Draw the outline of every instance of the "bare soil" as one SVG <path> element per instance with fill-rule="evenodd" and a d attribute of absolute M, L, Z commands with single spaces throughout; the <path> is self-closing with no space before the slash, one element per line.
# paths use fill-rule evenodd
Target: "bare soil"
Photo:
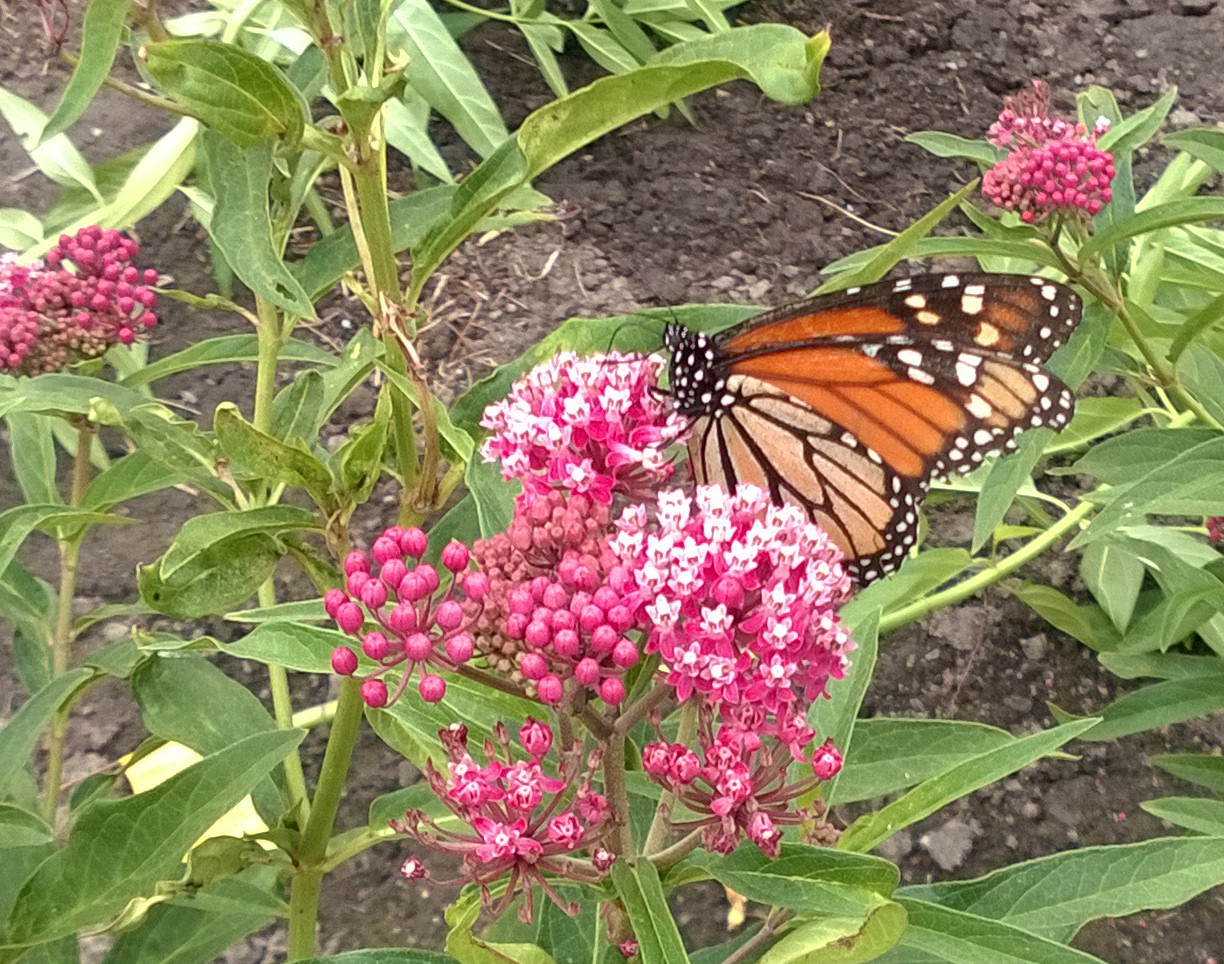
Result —
<path fill-rule="evenodd" d="M 1173 127 L 1224 121 L 1224 9 L 1213 0 L 943 0 L 888 3 L 883 0 L 777 0 L 745 5 L 734 11 L 744 21 L 780 21 L 811 32 L 830 24 L 834 39 L 820 97 L 804 108 L 779 108 L 745 84 L 691 98 L 696 126 L 676 117 L 636 122 L 561 163 L 538 182 L 571 216 L 463 248 L 428 291 L 436 320 L 424 350 L 449 394 L 457 392 L 567 318 L 698 300 L 780 304 L 816 287 L 822 266 L 906 226 L 973 175 L 969 167 L 934 159 L 902 141 L 909 132 L 933 128 L 978 137 L 1000 108 L 1003 95 L 1043 76 L 1066 110 L 1074 93 L 1092 82 L 1112 88 L 1126 112 L 1144 107 L 1174 84 L 1181 90 Z M 910 882 L 976 876 L 1007 863 L 1086 845 L 1137 841 L 1172 831 L 1139 808 L 1140 801 L 1182 791 L 1148 761 L 1152 753 L 1218 749 L 1224 730 L 1218 717 L 1104 744 L 1076 744 L 1076 760 L 1044 762 L 955 804 L 882 846 Z M 1092 712 L 1129 688 L 1100 668 L 1089 651 L 1047 625 L 1001 588 L 885 637 L 865 713 L 979 720 L 1022 734 L 1052 724 L 1048 701 L 1074 712 Z M 405 848 L 393 845 L 364 853 L 328 880 L 322 923 L 326 950 L 385 945 L 440 946 L 449 890 L 402 882 L 395 872 Z M 1216 888 L 1177 910 L 1090 924 L 1075 945 L 1116 964 L 1212 964 L 1224 955 L 1224 890 Z M 197 505 L 185 494 L 172 492 L 139 500 L 129 511 L 142 521 L 118 540 L 101 533 L 87 544 L 81 584 L 82 606 L 135 599 L 134 566 L 154 560 Z M 512 126 L 549 98 L 517 35 L 489 26 L 465 41 Z M 69 778 L 82 776 L 131 749 L 141 736 L 137 711 L 117 686 L 93 694 L 73 730 Z M 31 3 L 8 4 L 0 83 L 48 109 L 64 84 L 65 70 L 44 60 Z M 139 226 L 146 257 L 187 289 L 211 287 L 202 232 L 174 200 Z M 165 120 L 106 92 L 72 133 L 93 160 L 116 154 L 161 133 Z M 360 744 L 341 820 L 363 823 L 369 801 L 416 775 L 369 735 Z M 250 398 L 252 371 L 241 365 L 162 385 L 166 396 L 209 421 L 218 401 Z M 54 198 L 7 130 L 0 133 L 0 205 L 44 211 Z M 237 326 L 231 319 L 168 304 L 153 340 L 154 358 Z M 679 901 L 678 914 L 696 944 L 722 941 L 721 894 L 709 888 Z M 1072 557 L 1052 553 L 1022 575 L 1072 591 L 1081 591 Z M 943 544 L 968 543 L 971 512 L 945 506 L 932 513 L 932 538 Z M 356 307 L 332 301 L 323 313 L 322 336 L 341 337 L 364 320 Z M 228 961 L 279 960 L 282 940 L 273 932 L 256 935 Z M 23 701 L 5 646 L 0 649 L 0 719 Z M 359 520 L 368 532 L 389 521 L 394 509 L 387 489 Z M 24 560 L 48 578 L 54 570 L 51 545 L 34 544 Z M 339 415 L 345 420 L 368 416 L 375 395 L 367 387 Z M 20 498 L 8 464 L 0 465 L 0 510 Z M 296 691 L 301 705 L 326 697 L 327 681 L 309 678 Z M 595 76 L 576 55 L 564 62 L 572 80 Z M 1137 166 L 1149 178 L 1167 155 L 1157 148 Z M 239 634 L 237 626 L 207 625 L 222 640 Z M 260 674 L 236 666 L 238 676 L 260 689 Z M 322 742 L 307 744 L 316 767 Z"/>

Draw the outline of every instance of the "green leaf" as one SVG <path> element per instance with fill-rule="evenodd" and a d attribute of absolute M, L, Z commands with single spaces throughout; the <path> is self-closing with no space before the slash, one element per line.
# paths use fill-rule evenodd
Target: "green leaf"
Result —
<path fill-rule="evenodd" d="M 1123 845 L 1086 847 L 1015 864 L 973 880 L 943 882 L 902 888 L 896 897 L 938 904 L 950 909 L 1000 921 L 1053 941 L 1069 941 L 1086 922 L 1103 917 L 1120 917 L 1145 910 L 1174 908 L 1205 890 L 1224 881 L 1224 839 L 1164 838 Z"/>
<path fill-rule="evenodd" d="M 859 818 L 845 831 L 838 844 L 839 849 L 861 852 L 869 851 L 897 831 L 922 819 L 954 800 L 1012 773 L 1049 754 L 1091 728 L 1097 720 L 1091 719 L 1071 722 L 1018 739 L 1013 743 L 989 750 L 923 782 L 900 798 L 877 811 Z"/>
<path fill-rule="evenodd" d="M 1205 798 L 1170 797 L 1141 802 L 1141 808 L 1161 819 L 1200 834 L 1224 837 L 1224 801 Z"/>
<path fill-rule="evenodd" d="M 1062 450 L 1077 447 L 1105 435 L 1112 435 L 1143 416 L 1143 406 L 1137 398 L 1091 397 L 1077 399 L 1076 412 L 1070 424 L 1059 434 L 1053 450 Z"/>
<path fill-rule="evenodd" d="M 240 148 L 249 148 L 264 139 L 282 138 L 292 145 L 300 141 L 307 117 L 305 104 L 295 89 L 273 65 L 235 44 L 203 39 L 187 39 L 147 43 L 143 48 L 146 68 L 167 94 L 208 127 L 225 136 Z"/>
<path fill-rule="evenodd" d="M 46 844 L 54 845 L 55 835 L 52 829 L 40 815 L 11 804 L 0 804 L 0 852 L 16 848 L 42 846 Z"/>
<path fill-rule="evenodd" d="M 258 361 L 258 336 L 252 333 L 222 336 L 199 341 L 189 347 L 141 368 L 121 380 L 121 384 L 129 388 L 138 388 L 173 374 L 192 370 L 207 365 Z M 319 365 L 329 369 L 337 364 L 336 356 L 309 343 L 290 338 L 278 353 L 279 360 L 283 362 L 293 361 Z"/>
<path fill-rule="evenodd" d="M 921 131 L 904 136 L 904 142 L 915 144 L 936 157 L 945 158 L 966 158 L 974 161 L 986 168 L 992 167 L 1003 158 L 1005 152 L 982 140 L 972 140 L 948 133 L 929 131 Z"/>
<path fill-rule="evenodd" d="M 44 416 L 32 413 L 14 412 L 7 415 L 9 458 L 26 503 L 56 504 L 63 501 L 56 484 L 56 449 L 51 422 Z"/>
<path fill-rule="evenodd" d="M 281 666 L 293 671 L 324 674 L 331 673 L 330 654 L 337 646 L 354 646 L 354 638 L 334 629 L 309 626 L 291 622 L 266 622 L 260 624 L 250 633 L 233 643 L 225 646 L 224 651 L 237 658 L 250 659 L 269 665 Z"/>
<path fill-rule="evenodd" d="M 53 535 L 59 532 L 75 534 L 97 523 L 125 523 L 133 521 L 124 517 L 58 504 L 24 504 L 0 513 L 0 571 L 4 571 L 13 560 L 17 551 L 28 536 L 35 531 L 43 531 Z"/>
<path fill-rule="evenodd" d="M 1021 583 L 1011 588 L 1012 593 L 1056 628 L 1070 635 L 1095 651 L 1108 651 L 1116 648 L 1120 640 L 1119 634 L 1103 611 L 1096 604 L 1078 605 L 1063 593 L 1051 587 L 1039 584 Z"/>
<path fill-rule="evenodd" d="M 316 371 L 310 370 L 300 374 L 275 396 L 273 401 L 272 414 L 272 434 L 279 439 L 309 443 L 315 440 L 325 419 L 324 404 L 324 378 Z"/>
<path fill-rule="evenodd" d="M 699 850 L 684 862 L 685 869 L 699 869 L 737 893 L 760 903 L 837 916 L 863 918 L 879 905 L 881 898 L 891 896 L 899 881 L 899 872 L 895 866 L 882 858 L 819 847 L 784 843 L 777 858 L 769 858 L 754 846 L 745 843 L 728 857 Z"/>
<path fill-rule="evenodd" d="M 1049 428 L 1038 428 L 1025 432 L 1019 439 L 1016 450 L 1007 454 L 990 464 L 976 505 L 971 552 L 975 553 L 987 543 L 1013 503 L 1021 487 L 1031 481 L 1033 470 L 1054 433 Z"/>
<path fill-rule="evenodd" d="M 1209 165 L 1218 172 L 1224 172 L 1224 130 L 1212 127 L 1206 128 L 1189 128 L 1165 134 L 1162 139 L 1164 144 L 1177 150 L 1185 152 Z"/>
<path fill-rule="evenodd" d="M 208 167 L 208 174 L 215 205 L 208 227 L 210 235 L 239 279 L 254 292 L 265 297 L 294 317 L 309 318 L 314 317 L 314 308 L 309 296 L 283 262 L 273 241 L 269 210 L 268 187 L 271 175 L 273 147 L 271 141 L 261 141 L 243 150 L 215 132 L 204 132 L 201 140 Z"/>
<path fill-rule="evenodd" d="M 59 101 L 40 137 L 44 141 L 68 129 L 84 112 L 106 79 L 116 56 L 131 0 L 90 0 L 83 19 L 78 61 Z"/>
<path fill-rule="evenodd" d="M 219 539 L 193 555 L 188 563 L 176 566 L 170 578 L 163 578 L 158 564 L 137 567 L 137 584 L 141 599 L 150 609 L 176 618 L 187 619 L 221 613 L 241 605 L 271 576 L 282 553 L 277 541 L 261 532 Z"/>
<path fill-rule="evenodd" d="M 94 675 L 89 669 L 77 668 L 54 679 L 24 702 L 0 729 L 0 799 L 6 798 L 16 778 L 25 771 L 31 754 L 54 713 L 93 679 Z"/>
<path fill-rule="evenodd" d="M 256 867 L 229 878 L 214 881 L 189 896 L 178 896 L 173 901 L 152 907 L 138 928 L 121 933 L 101 964 L 209 964 L 231 946 L 272 921 L 276 915 L 269 907 L 276 885 L 274 868 Z"/>
<path fill-rule="evenodd" d="M 1214 656 L 1195 656 L 1168 653 L 1164 654 L 1142 653 L 1138 654 L 1100 653 L 1097 659 L 1107 670 L 1124 679 L 1151 677 L 1159 679 L 1182 679 L 1210 674 L 1220 669 L 1219 658 Z"/>
<path fill-rule="evenodd" d="M 160 576 L 166 580 L 172 580 L 182 567 L 196 565 L 201 555 L 210 552 L 220 542 L 238 537 L 262 533 L 270 536 L 292 531 L 319 528 L 314 513 L 298 507 L 285 505 L 274 505 L 236 511 L 198 515 L 188 519 L 158 563 Z"/>
<path fill-rule="evenodd" d="M 1128 694 L 1097 713 L 1099 722 L 1080 736 L 1082 740 L 1097 742 L 1165 726 L 1224 709 L 1224 671 L 1217 670 L 1215 675 L 1192 679 L 1176 679 L 1150 685 Z M 1052 706 L 1057 718 L 1085 721 Z"/>
<path fill-rule="evenodd" d="M 388 25 L 388 47 L 401 49 L 408 59 L 406 75 L 410 87 L 453 125 L 460 137 L 482 157 L 487 157 L 509 136 L 499 112 L 469 60 L 449 33 L 433 8 L 424 0 L 406 0 L 398 5 Z"/>
<path fill-rule="evenodd" d="M 977 187 L 978 182 L 974 179 L 883 245 L 863 253 L 864 259 L 852 269 L 844 273 L 835 274 L 816 290 L 817 295 L 843 290 L 848 287 L 868 285 L 879 280 L 900 261 L 914 254 L 918 244 Z M 831 266 L 825 269 L 827 273 L 833 270 Z"/>
<path fill-rule="evenodd" d="M 1172 460 L 1220 437 L 1219 432 L 1213 429 L 1197 427 L 1168 428 L 1141 427 L 1101 442 L 1093 447 L 1071 467 L 1074 473 L 1090 475 L 1102 482 L 1115 487 L 1124 485 L 1160 468 Z"/>
<path fill-rule="evenodd" d="M 79 186 L 85 189 L 101 204 L 102 198 L 95 181 L 94 174 L 88 163 L 63 133 L 42 142 L 42 134 L 48 122 L 46 115 L 30 102 L 0 87 L 0 113 L 20 140 L 30 159 L 47 178 L 66 187 Z M 53 246 L 58 239 L 46 239 L 44 250 Z"/>
<path fill-rule="evenodd" d="M 1097 141 L 1097 145 L 1101 150 L 1113 152 L 1115 158 L 1132 154 L 1149 141 L 1160 128 L 1176 100 L 1178 90 L 1173 86 L 1154 103 L 1126 118 L 1120 123 L 1111 126 Z"/>
<path fill-rule="evenodd" d="M 1224 438 L 1217 437 L 1184 451 L 1147 473 L 1131 484 L 1114 490 L 1112 500 L 1070 544 L 1068 548 L 1080 548 L 1119 529 L 1140 522 L 1146 514 L 1207 515 L 1218 514 L 1224 507 Z M 1188 432 L 1192 430 L 1181 429 L 1168 431 Z"/>
<path fill-rule="evenodd" d="M 399 99 L 387 102 L 384 120 L 384 133 L 389 145 L 404 154 L 414 166 L 421 168 L 443 183 L 453 182 L 454 178 L 447 164 L 428 135 L 430 105 L 409 87 Z"/>
<path fill-rule="evenodd" d="M 298 486 L 306 490 L 320 507 L 328 506 L 332 484 L 331 472 L 315 456 L 303 448 L 287 444 L 260 431 L 243 418 L 236 406 L 231 403 L 223 403 L 215 408 L 214 429 L 217 440 L 224 452 L 239 466 L 262 478 L 279 483 Z"/>
<path fill-rule="evenodd" d="M 831 683 L 830 699 L 817 701 L 808 713 L 808 721 L 820 737 L 831 740 L 847 760 L 858 754 L 857 742 L 854 738 L 857 717 L 876 665 L 879 639 L 879 610 L 871 610 L 863 619 L 847 625 L 856 644 L 852 663 L 845 679 Z M 830 800 L 836 797 L 844 768 L 819 790 L 820 795 Z"/>
<path fill-rule="evenodd" d="M 907 560 L 899 570 L 884 578 L 875 581 L 859 593 L 842 609 L 842 618 L 850 622 L 856 621 L 862 613 L 873 608 L 883 610 L 886 614 L 881 621 L 881 632 L 886 634 L 892 627 L 887 614 L 891 611 L 909 604 L 963 572 L 974 563 L 974 559 L 963 548 L 945 548 L 926 550 Z"/>
<path fill-rule="evenodd" d="M 1016 738 L 1004 730 L 978 723 L 954 720 L 873 718 L 858 721 L 854 729 L 853 752 L 846 754 L 846 762 L 829 800 L 829 804 L 841 804 L 877 798 L 914 786 L 985 752 L 1015 743 Z"/>
<path fill-rule="evenodd" d="M 466 485 L 475 504 L 481 538 L 489 538 L 508 529 L 513 515 L 513 503 L 522 485 L 516 481 L 510 483 L 502 479 L 499 468 L 494 464 L 485 462 L 482 458 L 476 457 L 468 464 L 465 476 Z"/>
<path fill-rule="evenodd" d="M 632 867 L 622 858 L 613 864 L 609 876 L 628 918 L 635 937 L 638 941 L 642 960 L 672 964 L 687 964 L 688 957 L 674 919 L 669 908 L 655 868 L 646 860 Z"/>
<path fill-rule="evenodd" d="M 1182 355 L 1177 365 L 1177 375 L 1183 386 L 1190 391 L 1217 422 L 1224 424 L 1224 361 L 1214 352 L 1200 345 L 1190 345 Z"/>
<path fill-rule="evenodd" d="M 1080 560 L 1080 576 L 1101 607 L 1119 631 L 1126 631 L 1147 571 L 1143 561 L 1137 557 L 1129 544 L 1110 540 L 1102 540 L 1088 546 Z"/>
<path fill-rule="evenodd" d="M 1183 753 L 1185 754 L 1164 754 L 1151 756 L 1151 761 L 1165 771 L 1179 778 L 1204 787 L 1217 793 L 1224 794 L 1224 757 L 1206 754 Z"/>
<path fill-rule="evenodd" d="M 148 792 L 119 800 L 98 800 L 82 811 L 73 828 L 66 847 L 46 860 L 22 886 L 1 940 L 5 946 L 26 946 L 52 940 L 113 917 L 134 897 L 151 895 L 157 881 L 175 875 L 185 853 L 202 833 L 249 792 L 267 772 L 297 746 L 305 734 L 300 731 L 279 731 L 251 736 L 209 756 Z"/>
<path fill-rule="evenodd" d="M 902 898 L 898 901 L 908 914 L 908 927 L 895 948 L 878 959 L 884 964 L 1002 964 L 1106 964 L 1097 957 L 1005 924 L 909 898 Z"/>
<path fill-rule="evenodd" d="M 1080 248 L 1079 257 L 1085 259 L 1104 252 L 1127 239 L 1177 225 L 1219 220 L 1224 217 L 1224 198 L 1214 197 L 1195 197 L 1156 205 L 1122 218 L 1097 233 Z"/>
<path fill-rule="evenodd" d="M 446 939 L 446 949 L 450 957 L 445 960 L 454 960 L 464 964 L 555 964 L 552 958 L 540 948 L 530 944 L 510 944 L 490 943 L 473 935 L 473 929 L 479 919 L 482 907 L 479 893 L 473 886 L 465 887 L 460 897 L 447 909 L 445 919 L 450 929 Z M 494 894 L 504 887 L 504 883 L 493 884 Z M 538 895 L 538 899 L 546 899 Z"/>
<path fill-rule="evenodd" d="M 23 251 L 40 243 L 45 237 L 42 222 L 32 214 L 23 210 L 14 208 L 0 208 L 0 246 L 16 251 Z"/>
<path fill-rule="evenodd" d="M 341 490 L 356 504 L 361 504 L 368 499 L 381 475 L 388 434 L 391 407 L 389 394 L 382 394 L 376 407 L 374 421 L 361 425 L 351 425 L 348 438 L 334 454 L 331 463 L 339 479 Z"/>
<path fill-rule="evenodd" d="M 757 960 L 755 964 L 856 964 L 877 959 L 896 944 L 907 927 L 907 914 L 902 906 L 892 901 L 881 901 L 865 918 L 801 917 L 791 922 L 789 929 Z"/>
<path fill-rule="evenodd" d="M 81 501 L 81 507 L 95 511 L 108 511 L 116 505 L 139 496 L 167 488 L 181 481 L 181 477 L 143 449 L 138 449 L 117 460 L 91 480 Z"/>
<path fill-rule="evenodd" d="M 810 39 L 794 28 L 776 24 L 758 24 L 668 48 L 639 69 L 601 79 L 530 114 L 515 135 L 492 152 L 462 183 L 447 214 L 432 225 L 425 240 L 414 251 L 412 291 L 419 292 L 431 273 L 503 198 L 579 148 L 637 117 L 699 91 L 735 79 L 752 79 L 770 99 L 792 104 L 808 102 L 819 89 L 817 77 L 829 44 L 828 34 L 820 33 Z"/>

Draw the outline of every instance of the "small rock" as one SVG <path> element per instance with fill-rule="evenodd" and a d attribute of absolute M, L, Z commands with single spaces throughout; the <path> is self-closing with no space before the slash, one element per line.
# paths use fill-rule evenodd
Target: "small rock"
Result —
<path fill-rule="evenodd" d="M 1021 648 L 1026 658 L 1033 661 L 1040 661 L 1045 658 L 1048 650 L 1048 639 L 1044 633 L 1038 633 L 1036 635 L 1020 641 Z"/>
<path fill-rule="evenodd" d="M 971 850 L 975 833 L 970 825 L 958 819 L 952 819 L 936 830 L 925 834 L 919 839 L 919 843 L 941 869 L 949 872 L 962 864 Z"/>
<path fill-rule="evenodd" d="M 912 834 L 908 831 L 902 830 L 892 836 L 879 845 L 875 851 L 878 855 L 895 863 L 900 861 L 912 851 L 914 844 Z"/>

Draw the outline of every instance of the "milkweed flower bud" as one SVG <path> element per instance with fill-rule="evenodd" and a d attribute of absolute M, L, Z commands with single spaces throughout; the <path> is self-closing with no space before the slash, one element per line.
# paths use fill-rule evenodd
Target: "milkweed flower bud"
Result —
<path fill-rule="evenodd" d="M 369 555 L 353 551 L 345 558 L 346 590 L 331 590 L 324 596 L 324 608 L 344 633 L 360 638 L 361 652 L 380 666 L 362 685 L 362 695 L 369 706 L 384 706 L 397 700 L 414 674 L 419 675 L 418 692 L 425 702 L 438 702 L 445 697 L 446 681 L 432 669 L 454 670 L 472 658 L 475 646 L 470 632 L 483 607 L 481 600 L 487 593 L 487 578 L 478 573 L 450 569 L 454 577 L 446 591 L 439 595 L 440 579 L 434 566 L 419 561 L 428 547 L 428 538 L 420 529 L 388 528 L 374 541 Z M 342 675 L 352 675 L 358 668 L 358 657 L 350 648 L 340 647 L 332 653 L 332 668 Z M 452 565 L 467 564 L 469 555 L 466 548 L 452 542 L 445 551 Z M 378 677 L 395 667 L 403 670 L 393 692 Z M 378 629 L 362 634 L 367 621 L 377 624 Z"/>
<path fill-rule="evenodd" d="M 139 270 L 131 264 L 139 252 L 139 244 L 116 231 L 93 226 L 79 230 L 75 236 L 63 235 L 42 261 L 20 266 L 12 254 L 0 257 L 0 371 L 23 376 L 57 371 L 75 361 L 98 357 L 114 344 L 130 344 L 156 324 L 156 295 L 152 288 L 159 281 L 156 270 Z"/>

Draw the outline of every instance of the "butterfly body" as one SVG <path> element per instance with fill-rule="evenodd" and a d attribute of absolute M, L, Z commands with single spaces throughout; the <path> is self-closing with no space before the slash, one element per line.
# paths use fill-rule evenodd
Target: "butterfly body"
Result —
<path fill-rule="evenodd" d="M 917 507 L 933 476 L 968 471 L 1011 445 L 1024 429 L 1041 426 L 1062 429 L 1074 410 L 1074 395 L 1040 366 L 1069 335 L 1080 318 L 1081 302 L 1071 289 L 1039 277 L 970 273 L 907 277 L 770 310 L 715 336 L 669 325 L 664 339 L 671 353 L 670 378 L 676 408 L 692 420 L 689 443 L 693 472 L 699 482 L 754 483 L 769 491 L 775 501 L 797 504 L 843 548 L 851 574 L 865 583 L 896 568 L 917 538 Z"/>

